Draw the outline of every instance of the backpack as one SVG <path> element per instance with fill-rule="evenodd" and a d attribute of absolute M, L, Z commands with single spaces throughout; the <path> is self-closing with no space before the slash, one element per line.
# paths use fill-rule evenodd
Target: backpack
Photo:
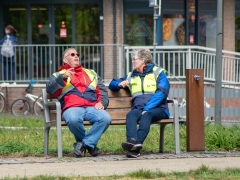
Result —
<path fill-rule="evenodd" d="M 1 55 L 7 58 L 10 58 L 14 56 L 14 51 L 12 41 L 11 42 L 10 37 L 11 36 L 7 35 L 7 38 L 2 45 L 1 51 Z"/>

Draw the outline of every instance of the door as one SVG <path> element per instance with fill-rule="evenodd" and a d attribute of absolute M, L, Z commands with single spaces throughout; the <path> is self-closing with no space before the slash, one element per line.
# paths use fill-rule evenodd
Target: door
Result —
<path fill-rule="evenodd" d="M 31 7 L 31 11 L 32 29 L 32 44 L 48 44 L 49 42 L 49 9 L 48 5 L 32 5 Z"/>

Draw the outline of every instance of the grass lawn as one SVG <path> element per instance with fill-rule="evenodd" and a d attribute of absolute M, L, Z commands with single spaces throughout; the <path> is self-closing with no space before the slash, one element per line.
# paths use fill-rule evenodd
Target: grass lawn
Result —
<path fill-rule="evenodd" d="M 19 118 L 7 115 L 1 115 L 0 124 L 0 156 L 43 156 L 44 133 L 43 129 L 44 121 L 40 120 L 35 117 Z M 240 150 L 240 125 L 235 125 L 231 127 L 222 126 L 206 123 L 205 126 L 205 151 L 236 151 Z M 101 149 L 101 153 L 112 154 L 124 153 L 120 143 L 126 140 L 125 134 L 126 132 L 124 124 L 117 126 L 110 126 L 102 136 L 97 146 Z M 160 129 L 158 125 L 152 125 L 149 134 L 144 142 L 142 152 L 158 152 L 159 138 Z M 72 155 L 73 148 L 73 144 L 75 141 L 73 136 L 68 129 L 68 127 L 62 127 L 63 151 L 64 156 Z M 166 152 L 172 152 L 175 150 L 173 125 L 167 125 L 165 129 L 164 150 Z M 49 155 L 53 155 L 56 156 L 57 152 L 57 137 L 55 128 L 51 128 L 49 142 Z M 186 150 L 186 125 L 180 125 L 180 147 L 182 151 Z M 87 126 L 87 130 L 91 127 Z"/>
<path fill-rule="evenodd" d="M 42 157 L 44 152 L 43 147 L 44 131 L 43 130 L 44 121 L 36 118 L 37 117 L 18 118 L 11 116 L 1 114 L 0 121 L 0 157 L 26 157 L 31 156 Z M 173 179 L 240 179 L 240 169 L 227 169 L 223 171 L 215 169 L 210 169 L 204 165 L 197 170 L 186 172 L 179 172 L 165 173 L 158 171 L 151 171 L 141 170 L 121 176 L 99 177 L 77 177 L 49 176 L 48 175 L 42 176 L 38 176 L 31 178 L 26 177 L 24 178 L 4 178 L 10 180 L 15 179 L 38 180 L 59 179 L 76 179 L 74 180 L 82 179 L 87 180 L 94 179 L 120 179 L 124 180 L 129 179 L 166 179 L 164 180 Z M 240 151 L 240 125 L 235 125 L 231 127 L 222 126 L 206 123 L 205 126 L 205 151 Z M 125 126 L 110 126 L 99 141 L 98 146 L 101 150 L 102 154 L 120 154 L 124 153 L 121 144 L 125 139 Z M 159 125 L 152 125 L 148 136 L 144 143 L 142 151 L 145 152 L 158 152 L 159 138 Z M 75 140 L 67 127 L 63 127 L 62 133 L 63 141 L 63 156 L 73 156 L 73 149 L 72 145 Z M 165 130 L 165 145 L 164 149 L 166 153 L 174 151 L 174 133 L 172 125 L 168 125 Z M 49 155 L 57 157 L 57 142 L 56 129 L 52 128 L 50 132 L 49 147 Z M 186 150 L 186 125 L 180 125 L 180 143 L 182 152 Z M 90 127 L 86 127 L 87 131 Z"/>

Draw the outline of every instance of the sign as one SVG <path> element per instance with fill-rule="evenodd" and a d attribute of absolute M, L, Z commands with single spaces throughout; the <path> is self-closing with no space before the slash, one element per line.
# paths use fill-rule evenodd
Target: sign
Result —
<path fill-rule="evenodd" d="M 157 4 L 156 0 L 149 0 L 149 7 L 153 7 L 157 6 Z"/>
<path fill-rule="evenodd" d="M 61 28 L 60 31 L 60 38 L 66 38 L 67 36 L 67 29 Z"/>
<path fill-rule="evenodd" d="M 192 35 L 190 35 L 190 44 L 194 44 L 194 36 Z"/>
<path fill-rule="evenodd" d="M 38 24 L 38 28 L 42 28 L 42 24 Z"/>
<path fill-rule="evenodd" d="M 67 36 L 67 31 L 66 26 L 64 21 L 62 21 L 60 31 L 60 38 L 66 38 Z"/>

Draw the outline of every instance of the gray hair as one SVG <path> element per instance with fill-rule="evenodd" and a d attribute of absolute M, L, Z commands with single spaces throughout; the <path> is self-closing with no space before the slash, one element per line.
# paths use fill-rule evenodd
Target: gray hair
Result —
<path fill-rule="evenodd" d="M 66 48 L 62 54 L 62 59 L 64 59 L 66 53 L 70 50 L 77 50 L 74 48 L 67 48 L 67 50 Z"/>
<path fill-rule="evenodd" d="M 132 57 L 135 55 L 140 59 L 144 60 L 145 64 L 153 63 L 152 62 L 152 55 L 150 50 L 148 49 L 137 49 L 139 50 L 135 50 L 133 53 Z"/>

